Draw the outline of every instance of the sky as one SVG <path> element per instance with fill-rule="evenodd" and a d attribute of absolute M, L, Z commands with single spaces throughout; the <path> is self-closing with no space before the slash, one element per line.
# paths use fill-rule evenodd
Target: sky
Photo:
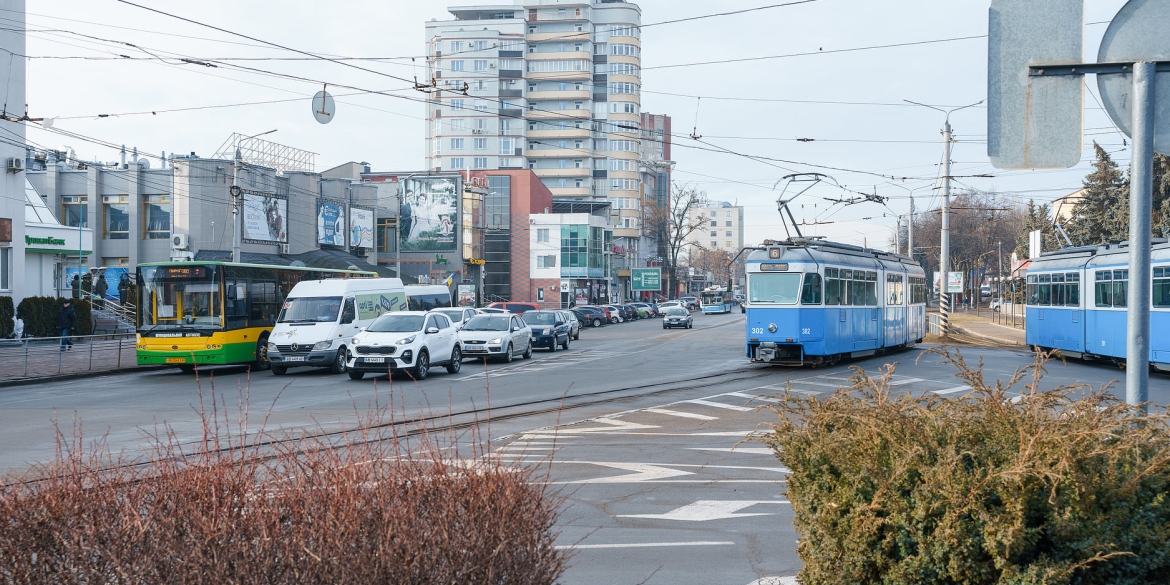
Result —
<path fill-rule="evenodd" d="M 675 180 L 746 208 L 745 244 L 786 236 L 775 204 L 791 173 L 823 172 L 845 190 L 822 183 L 791 203 L 804 234 L 888 249 L 897 216 L 908 212 L 912 192 L 918 213 L 941 206 L 942 112 L 904 103 L 904 99 L 949 109 L 986 99 L 988 0 L 815 0 L 801 4 L 647 27 L 642 31 L 642 110 L 673 116 Z M 275 44 L 320 55 L 366 58 L 338 63 L 319 60 L 113 0 L 27 1 L 28 106 L 30 117 L 53 117 L 53 127 L 153 154 L 179 152 L 210 156 L 235 132 L 254 134 L 276 129 L 267 140 L 316 153 L 317 171 L 349 161 L 368 161 L 375 170 L 415 170 L 424 166 L 424 106 L 406 78 L 423 77 L 424 21 L 449 19 L 446 1 L 205 0 L 197 4 L 140 0 L 136 3 Z M 952 113 L 954 189 L 993 190 L 1019 203 L 1049 201 L 1079 189 L 1096 139 L 1124 167 L 1130 161 L 1122 136 L 1095 102 L 1096 83 L 1089 81 L 1085 101 L 1086 149 L 1079 166 L 1065 170 L 1004 171 L 992 168 L 986 153 L 986 109 L 979 105 Z M 777 0 L 642 0 L 642 25 L 777 4 Z M 1124 0 L 1085 0 L 1085 60 L 1094 60 L 1101 37 Z M 48 148 L 72 147 L 82 160 L 117 160 L 118 150 L 39 129 L 29 129 L 29 142 Z M 334 121 L 324 126 L 313 119 L 309 100 L 325 84 L 338 103 Z M 889 197 L 885 205 L 869 202 L 846 206 L 832 202 L 860 192 Z M 180 62 L 233 58 L 232 67 Z M 704 65 L 697 63 L 775 56 L 781 57 Z M 0 23 L 11 24 L 12 15 L 0 12 Z M 919 42 L 903 47 L 869 48 Z"/>

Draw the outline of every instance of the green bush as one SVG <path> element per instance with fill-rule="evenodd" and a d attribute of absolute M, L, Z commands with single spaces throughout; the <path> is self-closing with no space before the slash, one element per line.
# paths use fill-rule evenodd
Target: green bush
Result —
<path fill-rule="evenodd" d="M 6 338 L 13 333 L 15 324 L 14 321 L 15 312 L 12 298 L 8 296 L 0 296 L 0 338 Z"/>
<path fill-rule="evenodd" d="M 843 584 L 1137 584 L 1170 582 L 1170 436 L 1165 413 L 1146 416 L 1099 390 L 1075 385 L 1039 392 L 1045 356 L 1004 383 L 985 384 L 980 369 L 969 368 L 958 354 L 936 351 L 974 389 L 967 396 L 951 399 L 935 396 L 889 396 L 890 365 L 877 380 L 856 369 L 853 386 L 823 400 L 787 394 L 773 409 L 782 417 L 767 441 L 791 472 L 787 490 L 801 538 L 797 550 L 804 564 L 799 577 L 802 585 Z M 1019 385 L 1021 396 L 1013 402 L 1006 391 Z"/>
<path fill-rule="evenodd" d="M 16 314 L 25 322 L 25 334 L 36 337 L 55 337 L 60 333 L 55 327 L 57 314 L 65 299 L 49 297 L 26 297 L 17 305 Z M 77 330 L 71 333 L 75 335 L 89 335 L 92 331 L 92 321 L 90 305 L 87 301 L 73 299 L 72 304 L 77 314 Z"/>

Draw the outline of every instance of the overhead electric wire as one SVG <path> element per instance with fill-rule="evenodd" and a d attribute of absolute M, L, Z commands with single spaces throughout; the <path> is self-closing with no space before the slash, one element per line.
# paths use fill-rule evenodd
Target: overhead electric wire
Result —
<path fill-rule="evenodd" d="M 640 67 L 644 71 L 649 70 L 687 67 L 755 61 L 787 58 L 816 55 L 823 55 L 914 46 L 987 38 L 986 34 L 919 41 L 838 49 L 823 50 L 765 56 L 735 58 L 718 60 L 662 65 L 646 67 Z"/>

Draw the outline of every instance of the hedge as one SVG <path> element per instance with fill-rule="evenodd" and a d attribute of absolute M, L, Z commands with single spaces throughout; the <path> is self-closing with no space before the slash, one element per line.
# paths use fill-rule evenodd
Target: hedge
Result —
<path fill-rule="evenodd" d="M 0 338 L 6 338 L 13 334 L 15 325 L 14 320 L 15 312 L 12 297 L 6 296 L 0 296 Z"/>
<path fill-rule="evenodd" d="M 980 370 L 967 367 L 960 354 L 937 352 L 973 390 L 965 397 L 890 395 L 891 365 L 875 380 L 857 368 L 853 386 L 824 399 L 787 394 L 772 408 L 782 417 L 767 440 L 791 474 L 786 488 L 800 537 L 797 550 L 804 563 L 798 578 L 803 585 L 850 584 L 1093 584 L 1130 585 L 1170 582 L 1170 432 L 1164 412 L 1146 416 L 1100 389 L 1069 385 L 1039 392 L 1044 356 L 1006 382 L 984 383 Z"/>
<path fill-rule="evenodd" d="M 59 310 L 66 299 L 49 297 L 26 297 L 17 305 L 16 314 L 25 322 L 25 335 L 37 337 L 54 337 L 60 334 L 56 327 L 56 319 Z M 89 335 L 92 331 L 92 321 L 89 301 L 70 299 L 77 314 L 77 330 L 71 333 L 75 335 Z"/>

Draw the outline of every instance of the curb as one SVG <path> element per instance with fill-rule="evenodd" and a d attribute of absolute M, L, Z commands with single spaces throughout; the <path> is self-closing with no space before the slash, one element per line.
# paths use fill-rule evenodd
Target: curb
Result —
<path fill-rule="evenodd" d="M 965 328 L 957 326 L 950 327 L 961 334 L 1003 345 L 1015 346 L 1022 347 L 1026 346 L 1026 343 L 993 336 L 975 332 Z"/>
<path fill-rule="evenodd" d="M 92 377 L 101 377 L 143 371 L 152 371 L 174 366 L 160 365 L 156 366 L 136 366 L 110 370 L 90 371 L 46 376 L 0 379 L 0 386 L 7 387 L 23 386 L 56 381 L 67 381 Z"/>

